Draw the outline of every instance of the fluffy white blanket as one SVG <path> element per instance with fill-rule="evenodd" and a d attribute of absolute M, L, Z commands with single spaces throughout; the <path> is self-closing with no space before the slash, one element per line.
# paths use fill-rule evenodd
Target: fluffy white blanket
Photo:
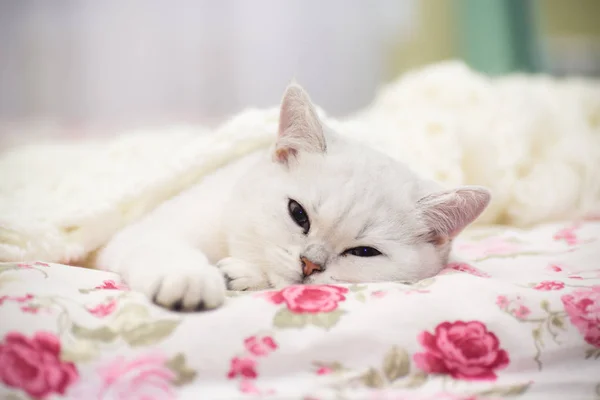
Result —
<path fill-rule="evenodd" d="M 452 62 L 432 66 L 407 75 L 382 88 L 371 106 L 355 115 L 337 120 L 323 117 L 336 129 L 409 164 L 420 173 L 449 185 L 478 184 L 487 186 L 493 191 L 494 201 L 478 223 L 504 223 L 521 226 L 570 217 L 600 209 L 600 82 L 587 80 L 558 80 L 547 77 L 514 76 L 493 79 L 476 74 L 460 63 Z M 272 142 L 276 131 L 278 111 L 274 108 L 266 110 L 246 110 L 212 132 L 200 127 L 172 129 L 158 132 L 131 132 L 109 142 L 90 141 L 77 144 L 37 145 L 17 149 L 0 157 L 0 262 L 41 259 L 51 262 L 80 262 L 106 242 L 116 231 L 225 163 Z"/>

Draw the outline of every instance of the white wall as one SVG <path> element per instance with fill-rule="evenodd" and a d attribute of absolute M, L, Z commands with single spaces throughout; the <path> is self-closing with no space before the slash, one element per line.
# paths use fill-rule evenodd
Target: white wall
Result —
<path fill-rule="evenodd" d="M 31 119 L 47 119 L 66 124 L 142 124 L 171 121 L 210 121 L 221 118 L 249 105 L 266 106 L 277 103 L 286 84 L 293 77 L 308 88 L 314 99 L 332 114 L 344 114 L 360 108 L 370 101 L 377 87 L 386 77 L 386 53 L 392 44 L 409 34 L 415 10 L 415 0 L 379 0 L 375 2 L 360 0 L 251 0 L 200 1 L 190 0 L 146 0 L 16 1 L 0 0 L 0 120 Z"/>

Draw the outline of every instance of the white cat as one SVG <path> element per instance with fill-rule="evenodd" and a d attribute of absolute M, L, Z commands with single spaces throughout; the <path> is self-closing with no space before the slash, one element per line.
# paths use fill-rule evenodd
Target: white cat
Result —
<path fill-rule="evenodd" d="M 226 286 L 233 290 L 255 290 L 294 284 L 313 284 L 388 281 L 414 281 L 437 274 L 447 262 L 453 238 L 481 214 L 491 199 L 488 190 L 480 187 L 465 187 L 444 191 L 437 183 L 421 179 L 404 165 L 378 152 L 346 140 L 327 129 L 319 120 L 307 94 L 299 85 L 287 87 L 281 106 L 278 138 L 272 149 L 254 153 L 220 169 L 193 187 L 163 204 L 141 220 L 118 233 L 99 253 L 96 263 L 101 267 L 121 274 L 133 289 L 143 292 L 158 304 L 175 309 L 215 308 L 224 302 Z"/>

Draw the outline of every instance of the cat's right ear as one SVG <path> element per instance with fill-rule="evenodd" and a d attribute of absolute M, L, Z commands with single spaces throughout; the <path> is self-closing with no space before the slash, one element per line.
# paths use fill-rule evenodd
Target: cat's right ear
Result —
<path fill-rule="evenodd" d="M 417 210 L 418 214 L 425 223 L 427 231 L 424 236 L 429 242 L 439 245 L 444 244 L 453 239 L 465 228 L 475 220 L 487 207 L 491 199 L 491 195 L 489 190 L 483 187 L 475 186 L 464 186 L 459 188 L 450 190 L 443 191 L 431 194 L 421 199 L 417 203 Z"/>
<path fill-rule="evenodd" d="M 284 164 L 287 164 L 291 158 L 296 156 L 300 152 L 324 153 L 326 150 L 326 143 L 321 122 L 307 93 L 300 85 L 293 83 L 287 87 L 281 104 L 278 134 L 273 156 L 274 161 Z"/>

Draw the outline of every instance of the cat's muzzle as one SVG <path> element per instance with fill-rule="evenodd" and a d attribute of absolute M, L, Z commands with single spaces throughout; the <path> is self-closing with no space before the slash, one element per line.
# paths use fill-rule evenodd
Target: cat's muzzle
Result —
<path fill-rule="evenodd" d="M 300 259 L 302 267 L 302 270 L 304 278 L 305 278 L 311 275 L 315 272 L 320 272 L 324 270 L 323 266 L 319 264 L 312 261 L 306 257 L 301 255 Z"/>

